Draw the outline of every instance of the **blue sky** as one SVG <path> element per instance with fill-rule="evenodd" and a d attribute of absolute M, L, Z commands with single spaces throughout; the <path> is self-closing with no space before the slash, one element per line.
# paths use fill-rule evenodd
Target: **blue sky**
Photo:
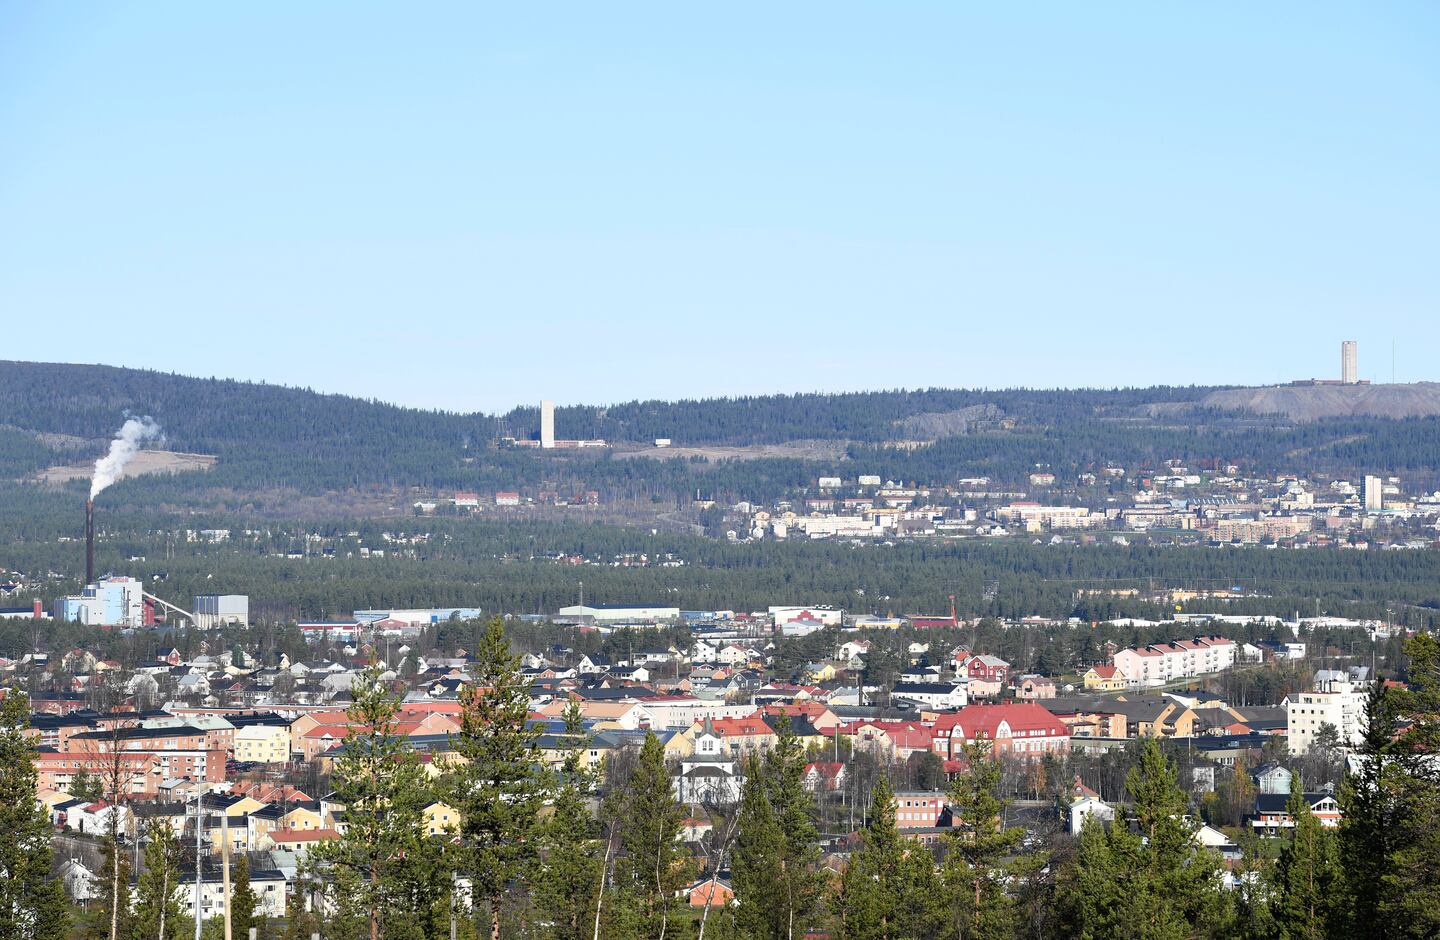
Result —
<path fill-rule="evenodd" d="M 1428 2 L 1361 4 L 707 4 L 11 3 L 0 5 L 0 358 L 95 362 L 295 384 L 425 406 L 493 410 L 545 397 L 574 402 L 919 386 L 1104 386 L 1167 383 L 1260 383 L 1338 373 L 1340 339 L 1359 339 L 1361 376 L 1389 380 L 1393 342 L 1399 380 L 1440 379 L 1440 4 Z"/>

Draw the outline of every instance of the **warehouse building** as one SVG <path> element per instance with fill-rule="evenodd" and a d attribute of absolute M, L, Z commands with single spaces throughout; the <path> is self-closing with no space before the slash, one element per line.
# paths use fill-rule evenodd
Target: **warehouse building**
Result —
<path fill-rule="evenodd" d="M 249 625 L 248 606 L 248 595 L 196 595 L 193 600 L 193 610 L 196 626 L 200 629 L 212 629 L 232 625 L 245 626 Z"/>

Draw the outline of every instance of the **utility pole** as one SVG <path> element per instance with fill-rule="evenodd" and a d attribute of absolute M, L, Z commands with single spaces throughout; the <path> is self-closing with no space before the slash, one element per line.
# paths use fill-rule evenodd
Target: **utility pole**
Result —
<path fill-rule="evenodd" d="M 222 818 L 222 880 L 223 900 L 224 940 L 232 940 L 230 873 L 229 853 L 230 849 L 228 829 L 228 813 L 223 813 Z"/>
<path fill-rule="evenodd" d="M 194 934 L 195 940 L 201 940 L 202 922 L 202 907 L 201 900 L 203 891 L 202 868 L 203 797 L 204 793 L 203 787 L 196 793 L 196 845 L 194 915 Z"/>

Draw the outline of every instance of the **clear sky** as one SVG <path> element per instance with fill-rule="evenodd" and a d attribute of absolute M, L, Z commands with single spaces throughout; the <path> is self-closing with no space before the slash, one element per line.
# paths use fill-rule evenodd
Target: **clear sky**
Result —
<path fill-rule="evenodd" d="M 1338 375 L 1340 339 L 1359 339 L 1361 377 L 1390 379 L 1392 342 L 1400 381 L 1440 378 L 1440 3 L 655 3 L 80 3 L 0 1 L 0 358 L 95 362 L 287 383 L 426 406 L 494 410 L 547 397 L 570 403 L 872 387 L 1246 383 Z"/>

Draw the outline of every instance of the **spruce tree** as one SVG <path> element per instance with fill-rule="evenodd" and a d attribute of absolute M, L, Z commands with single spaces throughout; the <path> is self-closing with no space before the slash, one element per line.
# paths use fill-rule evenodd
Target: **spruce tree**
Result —
<path fill-rule="evenodd" d="M 1337 885 L 1338 863 L 1333 839 L 1316 818 L 1303 794 L 1300 774 L 1292 776 L 1286 811 L 1296 823 L 1293 831 L 1282 850 L 1272 873 L 1272 913 L 1282 940 L 1321 940 L 1333 934 L 1332 907 Z"/>
<path fill-rule="evenodd" d="M 233 866 L 231 880 L 231 913 L 232 935 L 237 940 L 248 940 L 250 927 L 259 927 L 260 919 L 257 915 L 258 899 L 251 885 L 248 856 L 241 855 Z"/>
<path fill-rule="evenodd" d="M 777 744 L 762 761 L 752 759 L 748 765 L 732 871 L 740 906 L 736 919 L 752 936 L 769 940 L 790 940 L 806 931 L 817 909 L 823 884 L 819 868 L 818 834 L 812 819 L 813 797 L 804 787 L 805 754 L 787 716 L 782 714 L 777 724 Z"/>
<path fill-rule="evenodd" d="M 673 895 L 684 883 L 688 875 L 678 840 L 684 815 L 672 792 L 671 778 L 665 764 L 663 747 L 654 733 L 647 733 L 634 770 L 621 793 L 616 795 L 613 811 L 618 830 L 621 853 L 616 866 L 616 880 L 623 894 L 629 894 L 633 908 L 637 912 L 639 936 L 664 939 L 669 931 Z"/>
<path fill-rule="evenodd" d="M 550 794 L 548 775 L 542 765 L 537 744 L 541 729 L 529 720 L 529 682 L 522 670 L 520 659 L 508 646 L 501 618 L 491 619 L 476 651 L 475 686 L 466 685 L 461 694 L 461 729 L 455 740 L 456 751 L 466 761 L 454 781 L 453 800 L 462 817 L 465 873 L 470 877 L 475 903 L 487 911 L 491 940 L 500 940 L 502 904 L 508 887 L 532 869 L 541 835 L 540 812 Z"/>
<path fill-rule="evenodd" d="M 1127 773 L 1126 784 L 1132 803 L 1134 831 L 1120 818 L 1105 830 L 1094 819 L 1088 820 L 1074 860 L 1061 879 L 1059 901 L 1066 915 L 1068 933 L 1081 939 L 1126 936 L 1153 938 L 1208 936 L 1227 929 L 1232 917 L 1231 902 L 1220 882 L 1220 857 L 1198 845 L 1194 837 L 1196 826 L 1186 815 L 1188 801 L 1177 785 L 1175 764 L 1166 759 L 1156 739 L 1148 738 L 1142 743 L 1137 764 Z"/>
<path fill-rule="evenodd" d="M 379 681 L 379 669 L 372 665 L 352 686 L 353 703 L 346 714 L 353 725 L 335 762 L 332 778 L 335 801 L 344 808 L 345 828 L 341 838 L 314 846 L 310 858 L 336 875 L 329 886 L 331 896 L 344 890 L 347 902 L 363 913 L 371 940 L 382 934 L 421 933 L 430 926 L 449 883 L 441 868 L 442 846 L 426 834 L 424 810 L 431 800 L 431 786 L 413 750 L 396 729 L 400 700 Z"/>
<path fill-rule="evenodd" d="M 1420 633 L 1406 642 L 1407 688 L 1398 694 L 1398 708 L 1411 724 L 1394 742 L 1390 750 L 1399 773 L 1394 776 L 1395 824 L 1392 847 L 1381 877 L 1383 895 L 1378 922 L 1398 937 L 1440 937 L 1440 831 L 1435 822 L 1440 819 L 1440 724 L 1440 642 L 1434 634 Z"/>
<path fill-rule="evenodd" d="M 1393 694 L 1378 680 L 1367 697 L 1365 730 L 1356 753 L 1356 765 L 1343 779 L 1339 799 L 1342 815 L 1339 833 L 1339 855 L 1344 877 L 1342 884 L 1346 929 L 1355 935 L 1379 925 L 1386 896 L 1386 876 L 1398 836 L 1398 815 L 1395 794 L 1404 769 L 1391 753 L 1401 726 Z"/>
<path fill-rule="evenodd" d="M 18 691 L 9 690 L 0 699 L 0 911 L 0 936 L 20 940 L 62 940 L 69 932 L 69 912 L 60 880 L 51 878 L 52 858 L 49 820 L 36 803 L 35 747 L 25 732 L 29 717 L 29 699 Z"/>
<path fill-rule="evenodd" d="M 776 937 L 791 940 L 805 933 L 816 911 L 821 895 L 823 880 L 819 870 L 818 833 L 813 821 L 814 797 L 804 786 L 805 753 L 788 717 L 782 713 L 777 724 L 777 744 L 765 758 L 766 786 L 782 837 L 780 896 L 781 912 L 774 925 Z"/>
<path fill-rule="evenodd" d="M 143 853 L 143 869 L 137 880 L 134 929 L 135 940 L 178 940 L 182 935 L 181 884 L 183 876 L 181 871 L 182 859 L 179 842 L 168 822 L 160 821 L 148 826 L 146 843 Z"/>
<path fill-rule="evenodd" d="M 899 876 L 903 868 L 905 853 L 896 822 L 896 803 L 888 778 L 882 773 L 874 785 L 867 825 L 859 835 L 860 845 L 852 854 L 843 876 L 835 906 L 837 935 L 844 940 L 898 940 L 903 936 L 900 912 L 904 899 L 900 897 Z"/>
<path fill-rule="evenodd" d="M 782 895 L 778 888 L 783 879 L 784 836 L 771 803 L 761 761 L 753 755 L 747 761 L 731 868 L 733 884 L 738 904 L 735 914 L 736 925 L 750 938 L 775 937 L 774 925 L 781 919 Z"/>
<path fill-rule="evenodd" d="M 585 732 L 578 703 L 572 701 L 564 711 L 565 729 L 560 783 L 544 833 L 545 852 L 538 862 L 536 876 L 531 879 L 536 907 L 551 925 L 550 934 L 557 940 L 589 940 L 593 935 L 593 915 L 604 859 L 596 825 L 587 804 L 594 787 L 594 776 L 583 764 L 583 755 L 590 738 Z"/>
<path fill-rule="evenodd" d="M 1023 829 L 1003 829 L 1004 802 L 999 797 L 1001 766 L 989 757 L 989 745 L 978 742 L 963 748 L 967 769 L 955 779 L 949 793 L 954 828 L 947 835 L 947 855 L 943 878 L 952 902 L 952 915 L 957 921 L 959 936 L 982 938 L 1011 936 L 1017 928 L 1018 911 L 1005 886 L 1025 866 L 1021 860 L 1006 864 L 1024 837 Z"/>

